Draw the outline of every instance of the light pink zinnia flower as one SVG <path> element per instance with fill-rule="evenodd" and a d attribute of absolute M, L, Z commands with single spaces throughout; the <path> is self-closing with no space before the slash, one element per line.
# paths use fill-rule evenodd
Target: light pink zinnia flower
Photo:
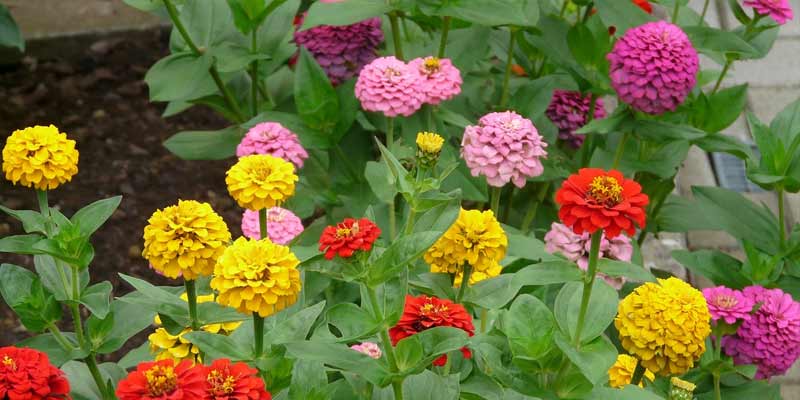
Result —
<path fill-rule="evenodd" d="M 587 124 L 588 116 L 591 104 L 591 99 L 590 95 L 584 96 L 578 91 L 555 90 L 550 103 L 546 111 L 546 115 L 556 126 L 559 130 L 558 138 L 567 143 L 574 148 L 579 148 L 583 143 L 585 139 L 585 135 L 575 135 L 574 132 Z M 598 98 L 595 102 L 594 119 L 601 119 L 606 117 L 606 112 L 602 100 Z"/>
<path fill-rule="evenodd" d="M 380 348 L 376 343 L 368 342 L 364 342 L 359 344 L 350 346 L 350 348 L 361 353 L 365 354 L 374 359 L 380 359 L 382 355 L 382 352 Z"/>
<path fill-rule="evenodd" d="M 621 100 L 637 110 L 654 115 L 662 114 L 667 111 L 673 111 L 680 105 L 695 86 L 699 63 L 698 55 L 686 34 L 677 26 L 664 21 L 650 22 L 629 30 L 617 41 L 612 51 L 606 56 L 610 62 L 610 76 L 612 85 Z"/>
<path fill-rule="evenodd" d="M 268 238 L 273 242 L 277 244 L 284 245 L 288 244 L 304 230 L 301 219 L 289 210 L 279 207 L 273 207 L 268 209 L 267 214 L 267 228 Z M 245 210 L 243 214 L 241 228 L 244 235 L 250 238 L 257 240 L 261 238 L 260 233 L 260 228 L 258 211 L 249 210 Z"/>
<path fill-rule="evenodd" d="M 800 303 L 793 300 L 791 296 L 779 289 L 766 289 L 760 286 L 751 286 L 743 289 L 743 295 L 753 301 L 759 307 L 749 320 L 744 321 L 735 335 L 723 338 L 723 348 L 728 355 L 733 357 L 735 364 L 754 364 L 758 367 L 756 375 L 756 379 L 767 379 L 773 376 L 785 374 L 800 355 Z"/>
<path fill-rule="evenodd" d="M 362 69 L 355 86 L 355 95 L 359 99 L 364 110 L 375 112 L 382 112 L 386 117 L 410 116 L 420 108 L 425 97 L 418 85 L 420 78 L 419 70 L 410 67 L 393 56 L 377 58 Z"/>
<path fill-rule="evenodd" d="M 237 147 L 236 156 L 241 157 L 254 154 L 266 154 L 281 158 L 294 164 L 298 170 L 303 167 L 304 160 L 308 158 L 308 154 L 305 149 L 301 145 L 297 136 L 279 123 L 273 122 L 264 122 L 256 125 L 249 130 Z"/>
<path fill-rule="evenodd" d="M 525 186 L 527 178 L 539 176 L 543 173 L 543 167 L 540 158 L 546 157 L 547 153 L 545 149 L 547 145 L 531 121 L 512 111 L 489 113 L 480 119 L 478 125 L 466 127 L 462 141 L 461 155 L 470 169 L 473 176 L 484 175 L 487 179 L 488 184 L 495 187 L 501 187 L 510 182 L 520 188 Z"/>
<path fill-rule="evenodd" d="M 588 267 L 589 254 L 591 249 L 591 237 L 589 233 L 577 234 L 564 224 L 554 222 L 544 238 L 547 251 L 551 253 L 560 253 L 570 260 L 577 263 L 580 269 L 586 271 Z M 599 257 L 630 262 L 633 252 L 630 238 L 625 235 L 619 235 L 609 240 L 603 234 L 601 241 Z M 625 281 L 625 277 L 612 277 L 598 272 L 600 277 L 617 290 L 621 289 Z"/>
<path fill-rule="evenodd" d="M 793 17 L 793 10 L 789 0 L 745 0 L 743 4 L 746 6 L 752 7 L 757 13 L 764 15 L 768 15 L 774 19 L 778 24 L 782 25 L 794 18 Z"/>
<path fill-rule="evenodd" d="M 421 77 L 419 84 L 420 90 L 426 95 L 425 103 L 436 105 L 443 101 L 448 100 L 458 95 L 461 91 L 462 78 L 460 72 L 452 63 L 450 59 L 433 57 L 426 57 L 424 58 L 417 58 L 409 62 L 409 67 L 417 69 L 420 73 Z"/>
<path fill-rule="evenodd" d="M 743 295 L 740 291 L 731 289 L 724 286 L 718 286 L 716 287 L 703 289 L 703 294 L 707 302 L 709 311 L 714 321 L 722 319 L 728 324 L 734 324 L 738 320 L 750 320 L 751 316 L 750 314 L 755 303 L 752 299 Z"/>

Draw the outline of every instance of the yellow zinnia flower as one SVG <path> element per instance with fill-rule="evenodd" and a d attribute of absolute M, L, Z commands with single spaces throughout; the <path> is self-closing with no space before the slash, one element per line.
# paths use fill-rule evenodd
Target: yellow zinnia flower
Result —
<path fill-rule="evenodd" d="M 456 274 L 455 282 L 458 286 L 463 278 L 464 263 L 469 263 L 473 269 L 468 283 L 472 284 L 499 275 L 502 268 L 499 263 L 505 256 L 508 243 L 507 237 L 492 211 L 467 210 L 461 209 L 458 219 L 454 223 L 424 255 L 424 259 L 431 267 L 431 272 L 438 273 L 452 273 Z"/>
<path fill-rule="evenodd" d="M 637 362 L 636 358 L 626 354 L 619 354 L 615 364 L 608 370 L 609 378 L 609 385 L 614 388 L 620 388 L 630 384 L 635 370 Z M 645 370 L 644 377 L 651 382 L 655 380 L 655 375 L 649 370 Z M 640 382 L 638 386 L 643 387 L 643 382 Z"/>
<path fill-rule="evenodd" d="M 142 254 L 152 265 L 155 270 L 170 278 L 176 278 L 181 275 L 188 280 L 192 280 L 201 275 L 210 275 L 218 258 L 231 238 L 231 234 L 222 218 L 216 214 L 208 203 L 202 203 L 192 200 L 179 200 L 178 204 L 155 212 L 150 218 L 144 230 L 144 249 Z"/>
<path fill-rule="evenodd" d="M 696 385 L 690 382 L 681 379 L 677 377 L 672 377 L 670 381 L 671 385 L 670 393 L 669 394 L 669 398 L 675 400 L 692 400 L 694 397 L 693 393 L 696 388 Z"/>
<path fill-rule="evenodd" d="M 75 141 L 67 138 L 66 134 L 60 133 L 57 127 L 50 125 L 29 127 L 21 130 L 17 130 L 8 137 L 2 152 L 3 161 L 2 166 L 6 179 L 16 184 L 41 190 L 54 189 L 63 183 L 70 181 L 78 171 L 78 162 L 79 154 L 75 147 Z"/>
<path fill-rule="evenodd" d="M 266 317 L 286 308 L 296 302 L 301 288 L 300 274 L 296 267 L 300 262 L 287 246 L 275 244 L 267 239 L 256 240 L 240 237 L 229 246 L 218 260 L 214 270 L 214 277 L 210 283 L 211 287 L 219 292 L 217 302 L 232 307 L 243 313 L 257 313 L 262 317 Z"/>
<path fill-rule="evenodd" d="M 293 164 L 280 158 L 267 155 L 260 154 L 241 157 L 238 162 L 226 172 L 226 183 L 230 194 L 241 207 L 253 210 L 259 210 L 280 205 L 293 195 L 298 177 L 295 173 Z"/>
<path fill-rule="evenodd" d="M 444 138 L 436 133 L 426 132 L 419 132 L 416 137 L 417 151 L 417 159 L 419 160 L 420 164 L 426 167 L 433 167 L 436 163 L 439 157 L 444 142 Z"/>
<path fill-rule="evenodd" d="M 668 279 L 658 279 L 658 283 L 644 283 L 619 303 L 615 325 L 619 333 L 622 346 L 629 353 L 641 360 L 642 365 L 653 372 L 663 376 L 684 373 L 693 367 L 694 363 L 705 351 L 705 339 L 711 333 L 710 316 L 706 301 L 701 292 L 679 279 L 672 277 Z"/>

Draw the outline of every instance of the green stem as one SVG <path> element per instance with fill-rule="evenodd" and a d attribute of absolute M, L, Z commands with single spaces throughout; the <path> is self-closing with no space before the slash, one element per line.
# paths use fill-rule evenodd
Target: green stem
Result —
<path fill-rule="evenodd" d="M 442 20 L 442 30 L 440 44 L 438 54 L 438 58 L 444 58 L 446 49 L 448 36 L 451 24 L 451 16 L 444 16 Z"/>
<path fill-rule="evenodd" d="M 642 364 L 641 366 L 641 362 L 637 357 L 637 362 L 631 382 L 631 385 L 638 385 L 641 381 L 643 377 L 646 370 L 646 369 Z"/>
<path fill-rule="evenodd" d="M 482 309 L 480 315 L 481 324 L 480 325 L 480 332 L 485 334 L 487 325 L 488 313 L 487 309 Z"/>
<path fill-rule="evenodd" d="M 276 106 L 275 102 L 266 85 L 266 81 L 262 81 L 258 86 L 258 90 L 262 98 L 268 102 L 271 108 L 273 108 Z"/>
<path fill-rule="evenodd" d="M 78 267 L 71 266 L 72 275 L 72 301 L 68 304 L 72 312 L 73 321 L 75 326 L 75 332 L 78 343 L 82 348 L 85 346 L 84 339 L 84 335 L 78 300 L 80 299 Z"/>
<path fill-rule="evenodd" d="M 391 151 L 391 147 L 393 146 L 394 142 L 394 118 L 388 118 L 387 120 L 386 141 L 386 145 L 387 149 Z"/>
<path fill-rule="evenodd" d="M 468 286 L 472 271 L 472 267 L 469 263 L 465 263 L 463 269 L 462 277 L 462 281 L 458 292 L 455 299 L 455 303 L 460 303 L 462 300 Z"/>
<path fill-rule="evenodd" d="M 192 330 L 197 332 L 200 328 L 200 325 L 197 312 L 197 300 L 196 285 L 194 280 L 184 280 L 184 285 L 186 291 Z"/>
<path fill-rule="evenodd" d="M 427 104 L 423 106 L 426 122 L 426 128 L 428 132 L 435 132 L 436 129 L 433 117 L 433 105 Z"/>
<path fill-rule="evenodd" d="M 48 235 L 51 233 L 52 227 L 51 215 L 49 206 L 48 201 L 48 194 L 46 190 L 36 190 L 37 199 L 42 216 L 46 219 L 45 230 Z"/>
<path fill-rule="evenodd" d="M 399 18 L 396 12 L 390 12 L 389 15 L 390 23 L 391 27 L 396 58 L 404 61 L 404 58 L 398 21 Z"/>
<path fill-rule="evenodd" d="M 95 382 L 96 383 L 101 394 L 104 399 L 115 398 L 110 396 L 109 391 L 105 383 L 101 373 L 98 366 L 94 353 L 92 353 L 83 361 L 85 361 Z"/>
<path fill-rule="evenodd" d="M 524 234 L 528 233 L 530 229 L 532 224 L 535 220 L 538 210 L 539 205 L 543 202 L 544 198 L 548 192 L 550 183 L 548 182 L 541 185 L 539 189 L 538 193 L 536 197 L 536 201 L 531 202 L 528 210 L 525 215 L 520 229 Z"/>
<path fill-rule="evenodd" d="M 260 238 L 264 239 L 268 237 L 267 214 L 267 210 L 265 207 L 264 209 L 260 209 L 258 212 L 259 216 L 259 220 Z"/>
<path fill-rule="evenodd" d="M 580 307 L 576 327 L 574 341 L 574 346 L 579 350 L 581 342 L 581 335 L 594 283 L 596 274 L 602 235 L 602 230 L 596 230 L 591 237 L 591 247 L 589 257 L 588 271 L 584 280 L 584 284 Z"/>
<path fill-rule="evenodd" d="M 264 343 L 264 318 L 260 316 L 257 312 L 254 312 L 253 315 L 254 331 L 255 345 L 255 359 L 260 358 L 263 353 Z"/>
<path fill-rule="evenodd" d="M 721 400 L 720 378 L 720 376 L 719 372 L 715 372 L 711 375 L 713 376 L 714 392 L 714 399 L 717 400 Z"/>
<path fill-rule="evenodd" d="M 702 25 L 705 19 L 710 2 L 710 0 L 705 0 L 700 17 L 699 25 Z"/>
<path fill-rule="evenodd" d="M 615 153 L 611 169 L 617 169 L 622 158 L 623 152 L 624 154 L 625 147 L 630 136 L 628 132 L 624 132 L 621 140 L 615 152 Z"/>
<path fill-rule="evenodd" d="M 506 223 L 509 220 L 511 211 L 513 207 L 513 202 L 514 196 L 516 192 L 516 187 L 511 185 L 508 195 L 507 203 L 506 204 L 502 211 L 502 218 L 500 218 L 500 222 Z"/>
<path fill-rule="evenodd" d="M 680 0 L 675 0 L 675 3 L 672 15 L 671 22 L 674 24 L 678 23 L 677 22 L 680 6 Z"/>
<path fill-rule="evenodd" d="M 729 59 L 727 59 L 719 76 L 711 93 L 711 94 L 715 94 L 718 90 L 719 89 L 722 82 L 729 70 L 731 66 L 733 61 Z"/>
<path fill-rule="evenodd" d="M 779 215 L 778 217 L 779 221 L 780 243 L 780 248 L 783 249 L 786 241 L 786 230 L 785 215 L 784 192 L 783 188 L 777 188 L 778 203 L 778 207 Z"/>
<path fill-rule="evenodd" d="M 254 118 L 258 113 L 258 60 L 253 60 L 250 67 L 251 87 L 251 114 Z M 255 54 L 258 50 L 257 45 L 257 33 L 258 29 L 254 28 L 251 34 L 251 53 Z"/>
<path fill-rule="evenodd" d="M 491 187 L 490 195 L 491 207 L 492 212 L 494 213 L 496 218 L 500 218 L 499 212 L 499 208 L 501 195 L 502 191 L 502 187 Z"/>
<path fill-rule="evenodd" d="M 47 328 L 51 333 L 55 339 L 64 350 L 70 351 L 74 350 L 74 346 L 72 346 L 69 342 L 63 335 L 58 327 L 53 323 L 52 323 L 47 326 Z"/>
<path fill-rule="evenodd" d="M 560 10 L 559 16 L 563 18 L 566 11 L 569 3 L 570 3 L 570 0 L 563 0 L 563 2 L 562 6 Z"/>
<path fill-rule="evenodd" d="M 375 319 L 381 323 L 380 333 L 380 337 L 389 368 L 390 372 L 394 373 L 398 372 L 398 368 L 393 346 L 386 327 L 384 326 L 385 322 L 385 318 L 379 304 L 375 290 L 375 289 L 367 285 L 364 285 L 365 291 L 367 292 L 369 301 L 374 313 Z M 393 380 L 392 385 L 395 399 L 402 400 L 403 396 L 402 391 L 402 380 Z"/>
<path fill-rule="evenodd" d="M 588 19 L 591 15 L 592 9 L 594 8 L 593 6 L 593 2 L 590 2 L 587 6 L 582 18 L 581 23 L 583 23 L 585 24 Z"/>
<path fill-rule="evenodd" d="M 396 236 L 396 208 L 395 201 L 394 197 L 389 204 L 389 223 L 390 227 L 389 232 L 390 236 L 390 240 L 394 240 Z M 394 118 L 389 118 L 387 122 L 386 143 L 386 147 L 390 151 L 393 146 L 394 142 Z"/>
<path fill-rule="evenodd" d="M 516 33 L 516 28 L 511 26 L 510 33 L 510 37 L 508 45 L 508 52 L 505 71 L 500 101 L 498 105 L 498 109 L 503 109 L 507 104 L 510 90 L 509 86 L 513 63 L 513 52 L 515 43 Z"/>

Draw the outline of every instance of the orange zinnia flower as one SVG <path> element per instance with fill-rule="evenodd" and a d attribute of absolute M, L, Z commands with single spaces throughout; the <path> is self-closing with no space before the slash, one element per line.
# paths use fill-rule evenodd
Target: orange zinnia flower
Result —
<path fill-rule="evenodd" d="M 185 360 L 177 364 L 174 360 L 166 359 L 155 362 L 144 362 L 139 364 L 136 370 L 132 372 L 124 379 L 119 382 L 116 392 L 117 397 L 121 400 L 193 400 L 204 398 L 205 377 L 202 368 L 192 368 L 193 364 L 190 360 Z"/>

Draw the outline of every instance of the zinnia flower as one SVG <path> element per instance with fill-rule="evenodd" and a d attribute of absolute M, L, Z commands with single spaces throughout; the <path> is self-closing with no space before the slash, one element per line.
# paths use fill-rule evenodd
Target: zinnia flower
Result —
<path fill-rule="evenodd" d="M 201 368 L 192 368 L 191 361 L 184 361 L 177 363 L 172 360 L 160 360 L 162 361 L 140 363 L 135 371 L 131 372 L 128 376 L 119 382 L 116 391 L 117 397 L 121 400 L 194 400 L 205 398 L 205 377 Z"/>
<path fill-rule="evenodd" d="M 752 299 L 744 296 L 740 291 L 731 289 L 723 286 L 703 289 L 703 294 L 707 302 L 711 316 L 714 321 L 723 320 L 728 324 L 734 324 L 739 320 L 750 320 L 751 316 L 750 314 L 755 304 Z"/>
<path fill-rule="evenodd" d="M 673 111 L 681 104 L 694 87 L 699 66 L 699 58 L 687 35 L 677 26 L 664 21 L 648 23 L 628 30 L 617 42 L 607 57 L 610 62 L 610 76 L 612 85 L 621 100 L 635 109 L 649 114 L 658 115 L 668 111 Z"/>
<path fill-rule="evenodd" d="M 416 156 L 421 165 L 427 168 L 431 168 L 435 165 L 439 158 L 444 141 L 443 137 L 435 133 L 427 132 L 418 132 L 416 139 L 417 151 Z"/>
<path fill-rule="evenodd" d="M 672 277 L 667 279 L 658 279 L 658 283 L 649 282 L 641 285 L 619 303 L 615 325 L 619 333 L 622 346 L 627 352 L 639 359 L 644 367 L 661 376 L 683 374 L 694 366 L 694 362 L 705 352 L 705 340 L 712 330 L 709 323 L 710 316 L 706 302 L 701 292 L 677 278 Z"/>
<path fill-rule="evenodd" d="M 380 228 L 371 221 L 365 218 L 357 220 L 352 218 L 347 218 L 335 226 L 328 226 L 324 229 L 319 241 L 319 250 L 325 252 L 325 258 L 329 260 L 334 258 L 335 254 L 343 258 L 349 258 L 357 251 L 370 251 L 373 244 L 381 234 Z"/>
<path fill-rule="evenodd" d="M 461 154 L 473 176 L 484 175 L 487 179 L 488 184 L 495 187 L 501 187 L 510 182 L 520 188 L 525 185 L 527 178 L 535 177 L 542 174 L 544 169 L 540 159 L 547 156 L 545 149 L 548 145 L 539 134 L 531 121 L 512 111 L 489 113 L 481 118 L 478 125 L 466 127 L 463 137 Z"/>
<path fill-rule="evenodd" d="M 793 10 L 789 0 L 744 0 L 744 6 L 752 7 L 757 14 L 767 15 L 773 18 L 778 24 L 782 25 L 793 19 Z"/>
<path fill-rule="evenodd" d="M 70 386 L 62 371 L 51 364 L 47 354 L 33 349 L 9 346 L 0 348 L 0 399 L 16 400 L 31 399 L 51 400 L 62 399 L 70 399 Z"/>
<path fill-rule="evenodd" d="M 609 386 L 616 388 L 621 388 L 631 383 L 637 363 L 637 359 L 636 358 L 626 354 L 619 354 L 615 363 L 608 371 L 609 377 Z M 655 380 L 655 376 L 650 370 L 645 370 L 644 377 L 651 382 Z M 638 386 L 643 387 L 644 382 L 640 382 Z"/>
<path fill-rule="evenodd" d="M 469 263 L 472 268 L 469 283 L 473 284 L 500 274 L 502 268 L 499 263 L 505 256 L 508 244 L 508 238 L 494 215 L 492 211 L 467 210 L 461 209 L 458 218 L 424 255 L 425 262 L 429 264 L 433 273 L 451 273 L 456 274 L 455 284 L 459 285 L 463 277 L 465 263 Z"/>
<path fill-rule="evenodd" d="M 652 14 L 652 5 L 646 0 L 632 0 L 633 3 L 639 7 L 644 11 L 649 14 Z"/>
<path fill-rule="evenodd" d="M 241 157 L 256 154 L 265 154 L 284 159 L 294 164 L 298 170 L 303 167 L 304 160 L 308 158 L 308 154 L 299 141 L 298 136 L 280 124 L 275 122 L 264 122 L 256 125 L 249 130 L 237 147 L 236 153 L 237 157 Z"/>
<path fill-rule="evenodd" d="M 418 70 L 420 74 L 419 89 L 424 93 L 425 97 L 424 102 L 428 104 L 437 105 L 443 101 L 448 100 L 458 95 L 461 91 L 462 78 L 460 72 L 452 63 L 450 59 L 433 57 L 418 58 L 414 59 L 409 62 L 409 66 Z"/>
<path fill-rule="evenodd" d="M 262 317 L 267 317 L 294 304 L 301 287 L 300 274 L 296 267 L 300 262 L 288 247 L 276 244 L 268 240 L 256 240 L 240 237 L 233 242 L 218 259 L 214 271 L 214 277 L 210 283 L 211 288 L 218 291 L 218 303 L 235 308 L 242 313 L 257 313 Z"/>
<path fill-rule="evenodd" d="M 201 367 L 205 380 L 205 389 L 206 395 L 201 399 L 206 400 L 271 400 L 271 395 L 265 388 L 265 383 L 259 376 L 258 370 L 250 367 L 246 364 L 242 362 L 233 363 L 228 359 L 217 359 L 209 366 L 205 367 Z"/>
<path fill-rule="evenodd" d="M 380 348 L 376 343 L 368 342 L 364 342 L 359 344 L 350 346 L 350 348 L 354 350 L 369 356 L 374 359 L 380 359 L 382 355 L 382 352 Z"/>
<path fill-rule="evenodd" d="M 361 103 L 363 110 L 383 113 L 386 117 L 409 116 L 416 112 L 425 100 L 425 96 L 418 86 L 420 75 L 418 71 L 392 56 L 377 58 L 362 69 L 355 86 L 355 94 Z"/>
<path fill-rule="evenodd" d="M 606 237 L 612 239 L 624 231 L 631 237 L 635 232 L 635 224 L 644 229 L 646 217 L 645 208 L 649 201 L 648 196 L 642 192 L 641 187 L 636 181 L 626 179 L 619 171 L 614 170 L 606 171 L 594 168 L 582 168 L 578 173 L 570 176 L 556 193 L 555 201 L 561 206 L 559 210 L 559 218 L 567 226 L 572 228 L 575 233 L 580 234 L 587 232 L 591 234 L 602 228 Z"/>
<path fill-rule="evenodd" d="M 66 134 L 59 132 L 58 128 L 52 125 L 46 127 L 37 125 L 13 132 L 6 140 L 6 144 L 2 152 L 2 167 L 6 178 L 14 184 L 20 184 L 26 187 L 44 190 L 57 188 L 60 184 L 70 181 L 78 171 L 78 162 L 79 154 L 75 147 L 75 141 L 67 138 Z"/>
<path fill-rule="evenodd" d="M 202 203 L 192 200 L 179 200 L 178 204 L 154 212 L 144 230 L 144 242 L 143 257 L 149 261 L 153 269 L 165 276 L 173 279 L 182 275 L 186 280 L 192 280 L 200 276 L 207 276 L 211 274 L 217 258 L 221 255 L 231 238 L 231 234 L 222 218 L 216 214 L 208 203 Z"/>
<path fill-rule="evenodd" d="M 276 244 L 286 245 L 303 232 L 304 228 L 301 219 L 289 210 L 279 207 L 272 207 L 267 210 L 267 231 L 269 239 Z M 245 210 L 243 214 L 241 226 L 244 235 L 252 239 L 260 240 L 260 227 L 258 211 L 249 210 Z"/>
<path fill-rule="evenodd" d="M 579 148 L 583 143 L 585 139 L 585 135 L 577 135 L 573 133 L 588 123 L 588 117 L 591 106 L 591 95 L 584 96 L 578 91 L 555 90 L 550 103 L 546 111 L 547 116 L 559 130 L 558 138 L 567 143 L 574 148 Z M 595 106 L 593 119 L 601 119 L 606 117 L 606 112 L 602 100 L 598 98 L 595 102 Z"/>
<path fill-rule="evenodd" d="M 723 338 L 723 348 L 726 354 L 733 357 L 735 364 L 753 364 L 758 367 L 756 375 L 756 379 L 767 379 L 773 376 L 785 374 L 794 363 L 800 355 L 800 303 L 794 301 L 790 294 L 786 293 L 779 289 L 766 289 L 760 286 L 749 286 L 742 291 L 743 295 L 757 304 L 757 310 L 749 320 L 745 320 L 734 335 Z"/>
<path fill-rule="evenodd" d="M 550 230 L 544 237 L 547 251 L 551 253 L 559 252 L 571 261 L 576 262 L 580 269 L 586 271 L 588 267 L 588 261 L 591 248 L 591 236 L 586 232 L 579 234 L 574 233 L 571 229 L 561 223 L 553 222 Z M 626 236 L 620 235 L 610 240 L 603 235 L 601 241 L 599 257 L 630 262 L 633 253 L 633 249 L 630 239 Z M 622 287 L 625 281 L 625 277 L 613 277 L 598 273 L 607 283 L 618 290 Z"/>
<path fill-rule="evenodd" d="M 442 326 L 453 327 L 466 331 L 470 337 L 474 335 L 474 328 L 471 316 L 462 305 L 445 299 L 423 295 L 414 298 L 407 294 L 403 313 L 398 323 L 388 331 L 393 345 L 397 344 L 400 340 L 430 328 Z M 442 355 L 432 363 L 437 366 L 446 365 L 447 355 Z M 465 359 L 471 358 L 471 351 L 465 347 L 461 349 Z"/>
<path fill-rule="evenodd" d="M 226 174 L 226 182 L 230 195 L 236 200 L 240 207 L 255 210 L 273 207 L 285 201 L 294 194 L 295 184 L 299 179 L 294 171 L 294 166 L 289 162 L 282 159 L 268 155 L 251 155 L 239 158 L 238 162 L 229 169 Z"/>

